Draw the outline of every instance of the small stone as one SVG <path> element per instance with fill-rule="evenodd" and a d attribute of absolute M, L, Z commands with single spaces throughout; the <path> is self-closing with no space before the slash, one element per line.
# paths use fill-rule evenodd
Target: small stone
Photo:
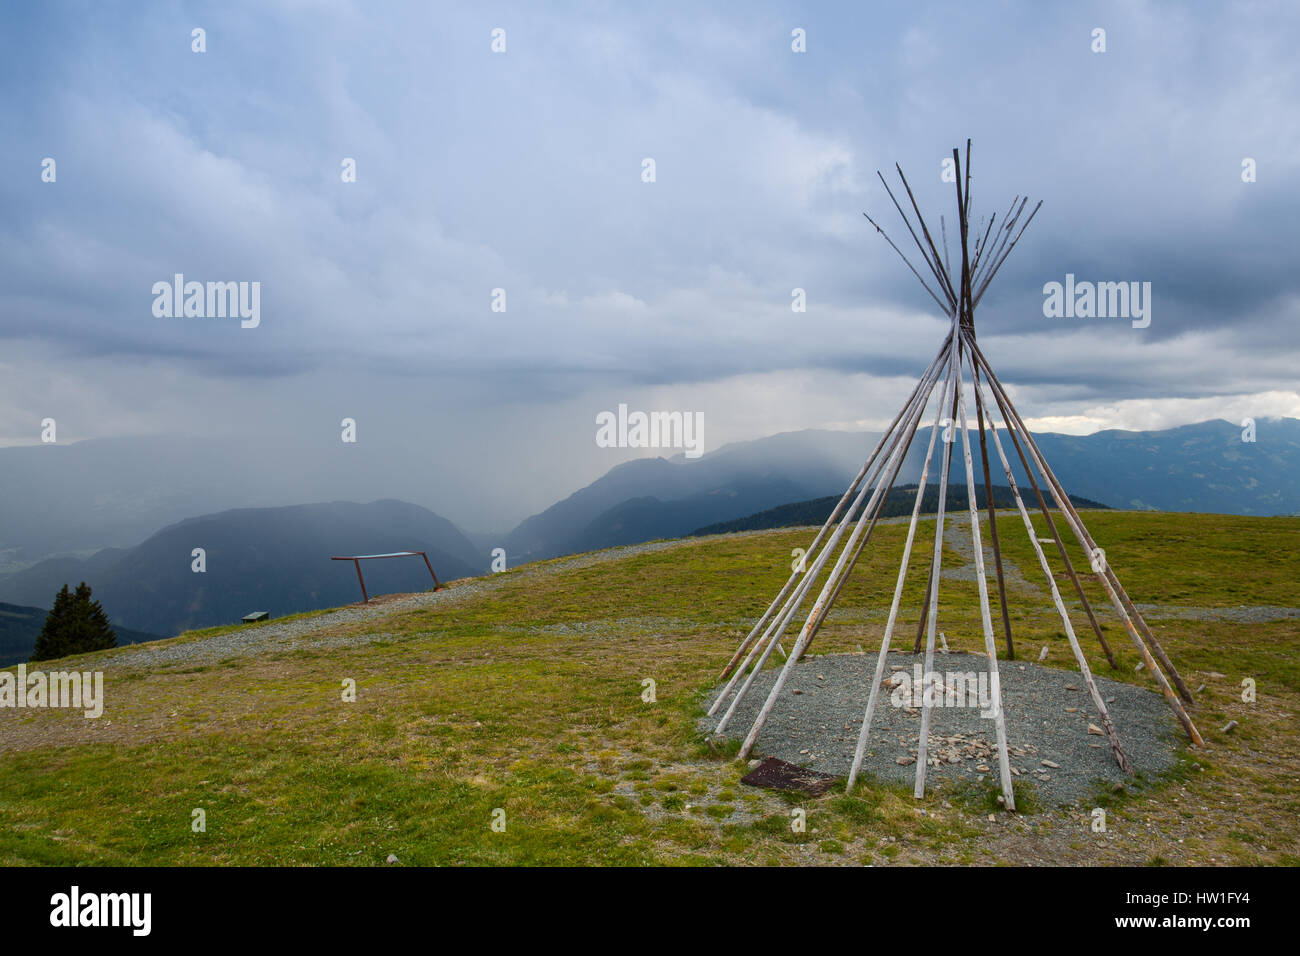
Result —
<path fill-rule="evenodd" d="M 1089 723 L 1087 729 L 1087 733 L 1091 735 L 1097 735 L 1099 736 L 1104 735 L 1104 731 L 1099 727 L 1092 723 Z"/>
<path fill-rule="evenodd" d="M 992 813 L 988 814 L 988 822 L 996 822 L 996 815 Z"/>
<path fill-rule="evenodd" d="M 748 761 L 748 768 L 753 769 L 757 767 L 761 764 L 760 760 L 755 758 Z"/>
<path fill-rule="evenodd" d="M 1048 767 L 1054 769 L 1059 769 L 1060 765 L 1059 764 L 1047 759 L 1042 759 L 1040 762 L 1042 766 Z"/>
<path fill-rule="evenodd" d="M 1238 726 L 1238 722 L 1235 720 L 1231 720 L 1222 728 L 1221 732 L 1226 733 L 1230 733 Z"/>
<path fill-rule="evenodd" d="M 386 864 L 395 864 L 399 862 L 399 860 L 397 856 L 393 854 L 389 854 L 386 859 Z"/>
<path fill-rule="evenodd" d="M 989 772 L 990 768 L 986 765 L 981 764 L 976 767 L 977 772 L 985 773 Z"/>
<path fill-rule="evenodd" d="M 900 757 L 896 759 L 896 763 L 901 766 L 907 766 L 912 764 L 916 761 L 914 757 L 907 756 L 905 757 Z"/>
<path fill-rule="evenodd" d="M 1065 689 L 1071 691 L 1078 691 L 1079 689 L 1077 685 L 1070 684 L 1065 685 Z"/>
<path fill-rule="evenodd" d="M 804 691 L 797 689 L 795 689 L 791 692 L 795 695 L 802 695 Z"/>
<path fill-rule="evenodd" d="M 1106 703 L 1112 703 L 1116 702 L 1117 698 L 1113 696 L 1106 699 Z"/>
<path fill-rule="evenodd" d="M 1079 708 L 1075 707 L 1066 707 L 1064 712 L 1071 713 L 1077 713 Z"/>

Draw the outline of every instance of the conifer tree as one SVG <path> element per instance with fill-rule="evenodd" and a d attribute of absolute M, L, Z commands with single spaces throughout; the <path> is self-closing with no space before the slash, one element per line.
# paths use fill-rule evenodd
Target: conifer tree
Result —
<path fill-rule="evenodd" d="M 92 588 L 83 581 L 71 594 L 66 583 L 59 591 L 36 642 L 31 661 L 37 662 L 116 646 L 116 636 L 110 622 L 99 601 L 92 599 Z"/>

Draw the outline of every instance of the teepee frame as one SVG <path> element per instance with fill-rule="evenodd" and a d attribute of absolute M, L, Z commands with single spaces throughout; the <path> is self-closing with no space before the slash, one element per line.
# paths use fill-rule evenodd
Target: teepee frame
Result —
<path fill-rule="evenodd" d="M 727 682 L 707 713 L 713 717 L 730 700 L 713 733 L 722 734 L 833 555 L 839 551 L 791 650 L 740 749 L 739 759 L 747 759 L 796 662 L 806 653 L 869 540 L 936 388 L 938 400 L 903 550 L 903 554 L 848 781 L 850 790 L 861 769 L 896 623 L 937 437 L 948 421 L 941 456 L 936 528 L 914 653 L 925 647 L 925 675 L 933 674 L 948 480 L 955 441 L 950 432 L 959 427 L 985 650 L 988 659 L 1002 798 L 1006 810 L 1015 810 L 998 669 L 998 656 L 987 581 L 963 375 L 969 366 L 991 546 L 1007 657 L 1015 657 L 1006 593 L 988 447 L 991 440 L 1050 591 L 1069 644 L 1118 765 L 1126 774 L 1132 771 L 1104 701 L 1098 689 L 1015 478 L 993 412 L 1016 453 L 1073 589 L 1112 668 L 1116 665 L 1049 508 L 1043 488 L 1088 558 L 1093 572 L 1168 703 L 1195 746 L 1205 745 L 1182 703 L 1193 703 L 1192 695 L 1097 546 L 976 341 L 973 312 L 1041 205 L 1041 201 L 1025 216 L 1028 198 L 1016 196 L 999 225 L 995 213 L 970 248 L 970 144 L 967 140 L 964 173 L 959 150 L 954 148 L 960 264 L 955 276 L 949 259 L 946 222 L 941 218 L 942 258 L 900 166 L 895 167 L 916 220 L 916 228 L 883 175 L 878 175 L 913 240 L 934 287 L 873 219 L 867 217 L 952 321 L 948 333 L 907 400 L 807 550 L 805 571 L 796 569 L 724 668 L 721 678 Z M 925 794 L 932 695 L 923 693 L 914 790 L 917 799 Z"/>

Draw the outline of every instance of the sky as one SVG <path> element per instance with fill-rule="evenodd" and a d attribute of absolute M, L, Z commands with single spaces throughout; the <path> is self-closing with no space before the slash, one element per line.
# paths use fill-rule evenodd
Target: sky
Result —
<path fill-rule="evenodd" d="M 4 6 L 0 19 L 0 446 L 39 443 L 43 419 L 57 420 L 59 441 L 160 434 L 247 439 L 291 467 L 303 446 L 339 442 L 343 418 L 356 421 L 356 448 L 407 474 L 428 475 L 429 506 L 469 527 L 502 529 L 646 450 L 597 446 L 596 415 L 618 407 L 702 413 L 704 450 L 797 428 L 879 429 L 889 422 L 939 345 L 948 321 L 861 213 L 910 243 L 876 173 L 901 164 L 932 227 L 956 207 L 941 161 L 972 138 L 973 217 L 1003 212 L 1016 194 L 1044 204 L 975 313 L 981 345 L 1033 428 L 1082 434 L 1106 428 L 1155 429 L 1211 419 L 1300 415 L 1300 276 L 1293 233 L 1300 218 L 1299 9 L 1293 3 L 1076 3 L 412 4 L 284 1 L 253 4 L 48 3 Z M 1044 316 L 1044 284 L 1081 280 L 1151 283 L 1151 323 Z M 189 281 L 260 282 L 260 320 L 156 316 L 154 287 L 180 272 Z M 358 501 L 383 497 L 383 488 L 356 488 Z"/>

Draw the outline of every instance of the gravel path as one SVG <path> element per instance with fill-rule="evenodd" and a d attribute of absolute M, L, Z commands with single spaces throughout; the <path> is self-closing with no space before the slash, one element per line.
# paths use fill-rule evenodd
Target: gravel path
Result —
<path fill-rule="evenodd" d="M 1135 605 L 1146 620 L 1173 620 L 1226 621 L 1236 623 L 1259 623 L 1300 618 L 1300 608 L 1273 606 L 1206 607 L 1140 604 Z"/>
<path fill-rule="evenodd" d="M 463 580 L 441 591 L 382 596 L 366 604 L 351 605 L 306 618 L 252 625 L 207 638 L 130 645 L 93 657 L 95 667 L 149 668 L 177 664 L 189 666 L 207 665 L 235 657 L 306 648 L 357 646 L 391 637 L 385 633 L 351 634 L 328 633 L 406 610 L 456 604 L 474 598 L 502 584 L 505 579 L 541 580 L 553 575 L 642 554 L 695 545 L 704 539 L 691 538 L 638 544 L 528 565 L 503 574 Z M 1257 622 L 1300 618 L 1300 608 L 1272 607 L 1209 608 L 1139 605 L 1141 612 L 1150 619 Z M 968 566 L 944 570 L 943 576 L 974 578 L 968 513 L 961 513 L 945 530 L 946 542 L 968 560 Z M 1004 561 L 1009 583 L 1030 593 L 1047 593 L 1024 578 L 1012 562 Z M 769 529 L 716 536 L 723 538 L 741 538 L 770 533 Z M 883 616 L 885 609 L 856 609 L 869 617 Z M 881 520 L 881 524 L 906 523 L 908 516 Z M 986 545 L 989 573 L 992 567 L 991 551 Z M 578 633 L 586 630 L 581 625 L 566 626 Z M 816 528 L 780 530 L 805 530 L 814 535 Z M 1108 609 L 1099 607 L 1098 613 L 1104 615 Z"/>
<path fill-rule="evenodd" d="M 1100 725 L 1086 687 L 1077 672 L 1049 668 L 1030 662 L 1002 662 L 1000 672 L 1009 747 L 1014 780 L 1032 779 L 1045 804 L 1073 804 L 1091 797 L 1099 780 L 1113 785 L 1123 779 L 1104 737 L 1088 733 L 1089 722 Z M 848 774 L 867 699 L 876 655 L 839 654 L 811 657 L 797 663 L 758 740 L 755 751 L 840 777 Z M 1179 727 L 1160 694 L 1097 676 L 1098 687 L 1109 708 L 1123 747 L 1134 768 L 1149 775 L 1168 769 L 1175 761 Z M 946 706 L 933 708 L 929 755 L 943 762 L 927 770 L 927 782 L 982 781 L 999 787 L 994 721 L 981 717 L 979 707 Z M 914 780 L 920 708 L 894 705 L 893 691 L 882 688 L 862 771 L 878 779 L 909 783 Z M 775 680 L 777 669 L 761 672 L 724 734 L 743 739 Z M 942 675 L 961 672 L 988 673 L 984 655 L 936 654 L 935 670 Z M 911 676 L 922 657 L 908 653 L 890 653 L 888 674 Z M 700 721 L 701 731 L 711 732 L 715 718 Z"/>
<path fill-rule="evenodd" d="M 945 545 L 960 555 L 964 563 L 956 567 L 944 566 L 941 571 L 941 579 L 976 581 L 976 573 L 969 511 L 962 511 L 955 514 L 950 513 L 945 517 L 944 538 Z M 1047 596 L 1047 591 L 1037 583 L 1026 579 L 1017 564 L 1003 554 L 1003 574 L 1008 589 L 1017 589 L 1028 594 Z M 991 584 L 990 591 L 996 601 L 996 568 L 986 512 L 981 514 L 981 539 L 986 575 Z M 1018 511 L 1005 512 L 998 510 L 1000 538 L 1004 540 L 1009 534 L 1007 522 L 1013 518 L 1020 533 L 1024 534 L 1024 527 Z M 1033 571 L 1041 581 L 1041 569 L 1035 564 Z"/>
<path fill-rule="evenodd" d="M 694 544 L 695 538 L 645 543 L 579 555 L 550 562 L 532 564 L 501 574 L 462 580 L 444 590 L 382 596 L 366 604 L 354 604 L 305 618 L 245 626 L 219 635 L 184 641 L 152 642 L 126 647 L 94 657 L 95 668 L 148 668 L 176 664 L 201 666 L 236 657 L 309 648 L 356 646 L 391 638 L 387 633 L 343 634 L 325 633 L 411 609 L 455 605 L 491 591 L 507 580 L 540 579 L 610 561 Z M 766 532 L 741 532 L 742 537 Z"/>

